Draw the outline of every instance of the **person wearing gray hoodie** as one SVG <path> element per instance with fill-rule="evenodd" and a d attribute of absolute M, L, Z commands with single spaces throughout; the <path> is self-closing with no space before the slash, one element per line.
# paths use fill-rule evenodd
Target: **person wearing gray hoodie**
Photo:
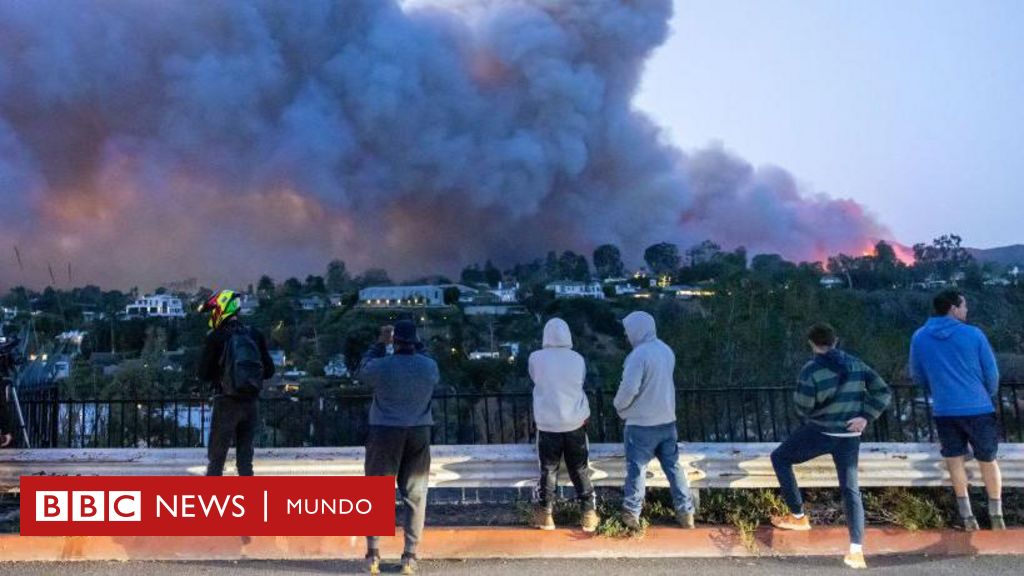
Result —
<path fill-rule="evenodd" d="M 633 349 L 625 360 L 621 384 L 612 402 L 620 417 L 625 421 L 624 438 L 627 473 L 624 489 L 623 508 L 619 518 L 628 529 L 640 531 L 639 519 L 645 495 L 646 468 L 653 458 L 657 457 L 668 480 L 678 523 L 685 528 L 693 528 L 695 508 L 687 477 L 678 464 L 679 457 L 674 376 L 675 356 L 672 350 L 657 337 L 655 320 L 649 313 L 638 311 L 630 314 L 623 320 L 624 330 Z"/>
<path fill-rule="evenodd" d="M 552 511 L 557 485 L 558 470 L 563 457 L 583 512 L 581 526 L 586 533 L 595 531 L 599 523 L 596 507 L 596 496 L 589 474 L 589 445 L 586 426 L 590 411 L 584 385 L 586 371 L 584 358 L 572 349 L 573 343 L 568 323 L 559 318 L 551 318 L 544 327 L 542 349 L 531 353 L 528 363 L 529 373 L 534 383 L 533 398 L 534 416 L 538 430 L 537 445 L 540 473 L 537 494 L 538 505 L 534 513 L 534 525 L 540 529 L 551 530 L 555 528 Z"/>

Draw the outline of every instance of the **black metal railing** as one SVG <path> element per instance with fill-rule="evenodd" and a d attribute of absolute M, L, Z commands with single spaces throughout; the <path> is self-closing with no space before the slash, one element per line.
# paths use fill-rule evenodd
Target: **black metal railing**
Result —
<path fill-rule="evenodd" d="M 145 447 L 150 448 L 205 447 L 211 420 L 211 402 L 204 398 L 64 400 L 54 396 L 33 395 L 21 400 L 32 447 L 61 448 Z M 792 387 L 778 387 L 677 389 L 677 423 L 681 442 L 770 442 L 783 440 L 800 423 L 792 408 Z M 368 412 L 372 397 L 366 393 L 316 398 L 279 397 L 260 399 L 261 428 L 257 445 L 265 447 L 336 446 L 363 445 L 368 427 Z M 434 444 L 489 444 L 533 442 L 535 431 L 531 393 L 449 393 L 434 397 Z M 887 412 L 865 432 L 866 441 L 935 442 L 930 402 L 917 387 L 907 384 L 892 385 L 893 401 Z M 613 406 L 614 391 L 589 390 L 591 413 L 588 428 L 591 442 L 621 442 L 623 425 Z M 997 409 L 1003 441 L 1024 442 L 1024 384 L 1012 383 L 1000 387 Z"/>

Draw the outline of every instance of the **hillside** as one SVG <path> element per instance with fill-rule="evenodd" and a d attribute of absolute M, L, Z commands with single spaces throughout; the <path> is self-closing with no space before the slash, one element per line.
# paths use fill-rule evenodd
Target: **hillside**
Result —
<path fill-rule="evenodd" d="M 975 259 L 981 262 L 990 262 L 1005 265 L 1024 265 L 1024 244 L 1016 244 L 1007 246 L 985 249 L 979 249 L 969 248 L 968 250 Z"/>

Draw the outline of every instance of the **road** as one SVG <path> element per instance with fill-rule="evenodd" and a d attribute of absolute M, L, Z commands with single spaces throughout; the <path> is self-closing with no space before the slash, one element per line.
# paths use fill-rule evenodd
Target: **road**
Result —
<path fill-rule="evenodd" d="M 681 574 L 736 576 L 850 575 L 853 571 L 843 568 L 837 558 L 764 558 L 760 559 L 652 559 L 594 560 L 539 560 L 429 561 L 421 563 L 420 573 L 426 575 L 519 576 L 563 576 L 600 574 L 614 576 L 677 576 Z M 0 576 L 14 575 L 27 576 L 56 574 L 133 576 L 143 573 L 147 576 L 303 576 L 363 573 L 362 564 L 353 562 L 301 561 L 207 562 L 152 562 L 0 563 Z M 1024 571 L 1024 557 L 963 557 L 959 558 L 914 556 L 869 558 L 870 574 L 889 574 L 903 576 L 956 576 L 969 575 L 1018 576 Z M 384 573 L 398 573 L 393 564 L 385 566 Z"/>

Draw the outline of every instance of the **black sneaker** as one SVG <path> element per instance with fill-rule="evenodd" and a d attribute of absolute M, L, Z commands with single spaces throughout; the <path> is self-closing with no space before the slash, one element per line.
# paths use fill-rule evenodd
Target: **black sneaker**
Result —
<path fill-rule="evenodd" d="M 630 532 L 641 532 L 642 530 L 639 519 L 630 512 L 626 510 L 621 510 L 619 516 L 620 521 Z"/>
<path fill-rule="evenodd" d="M 990 517 L 991 525 L 991 529 L 995 531 L 999 531 L 1006 530 L 1006 526 L 1004 518 L 1002 515 L 994 515 Z"/>

